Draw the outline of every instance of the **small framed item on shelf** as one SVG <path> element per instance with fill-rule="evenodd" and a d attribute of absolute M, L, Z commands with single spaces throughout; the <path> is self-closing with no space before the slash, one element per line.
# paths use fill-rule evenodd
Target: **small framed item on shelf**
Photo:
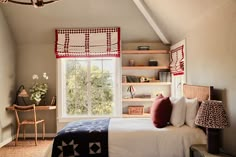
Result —
<path fill-rule="evenodd" d="M 127 83 L 127 77 L 124 75 L 122 75 L 122 83 Z"/>
<path fill-rule="evenodd" d="M 128 114 L 133 115 L 140 115 L 144 114 L 144 106 L 128 106 Z"/>
<path fill-rule="evenodd" d="M 53 106 L 56 105 L 56 96 L 53 96 L 51 100 L 50 106 L 51 105 Z"/>

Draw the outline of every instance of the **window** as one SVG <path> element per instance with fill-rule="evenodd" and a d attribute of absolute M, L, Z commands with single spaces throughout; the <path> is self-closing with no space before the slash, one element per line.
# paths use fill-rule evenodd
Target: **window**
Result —
<path fill-rule="evenodd" d="M 114 116 L 119 115 L 121 106 L 120 99 L 120 73 L 119 58 L 63 58 L 58 60 L 58 79 L 59 111 L 59 117 L 60 119 L 76 117 L 80 117 L 87 116 L 85 117 Z"/>
<path fill-rule="evenodd" d="M 58 128 L 60 123 L 69 118 L 69 122 L 74 116 L 77 120 L 78 117 L 113 116 L 121 115 L 120 82 L 121 77 L 120 76 L 120 27 L 112 27 L 106 28 L 89 28 L 67 29 L 56 29 L 55 53 L 57 60 L 57 90 L 58 112 L 58 121 L 59 119 Z"/>

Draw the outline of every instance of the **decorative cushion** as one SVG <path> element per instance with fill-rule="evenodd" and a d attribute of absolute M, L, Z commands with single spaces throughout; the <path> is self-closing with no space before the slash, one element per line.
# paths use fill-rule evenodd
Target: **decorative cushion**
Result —
<path fill-rule="evenodd" d="M 160 96 L 159 98 L 157 97 L 155 101 L 153 103 L 151 109 L 151 116 L 154 126 L 158 128 L 162 128 L 168 125 L 168 123 L 169 123 L 172 110 L 172 105 L 169 99 L 169 97 L 165 97 L 161 96 L 163 97 Z"/>
<path fill-rule="evenodd" d="M 186 115 L 185 122 L 188 126 L 192 127 L 196 127 L 195 122 L 194 124 L 196 116 L 199 106 L 199 104 L 197 98 L 191 99 L 189 99 L 185 98 L 186 110 Z"/>
<path fill-rule="evenodd" d="M 170 100 L 172 104 L 173 108 L 172 107 L 172 112 L 170 120 L 171 124 L 176 127 L 180 127 L 180 126 L 184 125 L 185 121 L 186 107 L 185 102 L 185 98 L 183 97 L 179 98 L 175 98 L 171 97 Z"/>

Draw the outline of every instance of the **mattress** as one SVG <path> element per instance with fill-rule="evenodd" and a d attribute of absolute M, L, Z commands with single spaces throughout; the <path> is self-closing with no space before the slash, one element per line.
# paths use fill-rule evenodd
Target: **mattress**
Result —
<path fill-rule="evenodd" d="M 192 144 L 206 144 L 206 135 L 201 129 L 197 128 L 192 128 L 186 125 L 179 127 L 175 127 L 171 125 L 164 128 L 158 128 L 154 127 L 150 118 L 111 118 L 109 126 L 108 138 L 109 148 L 109 157 L 155 157 L 189 157 L 189 149 Z M 45 155 L 45 157 L 51 156 L 52 147 L 50 147 Z"/>

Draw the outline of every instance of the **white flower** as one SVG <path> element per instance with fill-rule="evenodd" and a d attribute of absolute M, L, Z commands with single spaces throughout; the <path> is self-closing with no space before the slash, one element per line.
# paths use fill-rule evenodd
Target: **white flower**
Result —
<path fill-rule="evenodd" d="M 30 99 L 35 101 L 37 104 L 44 98 L 45 98 L 46 95 L 48 90 L 48 86 L 46 82 L 41 82 L 38 75 L 34 74 L 32 77 L 34 81 L 35 80 L 31 88 L 30 87 L 30 92 L 31 94 Z M 45 80 L 49 80 L 47 79 L 49 78 L 46 73 L 43 73 L 43 77 Z"/>
<path fill-rule="evenodd" d="M 45 71 L 43 74 L 44 79 L 45 78 L 46 80 L 47 75 Z"/>
<path fill-rule="evenodd" d="M 35 80 L 39 79 L 38 75 L 34 74 L 32 77 L 34 81 Z"/>

